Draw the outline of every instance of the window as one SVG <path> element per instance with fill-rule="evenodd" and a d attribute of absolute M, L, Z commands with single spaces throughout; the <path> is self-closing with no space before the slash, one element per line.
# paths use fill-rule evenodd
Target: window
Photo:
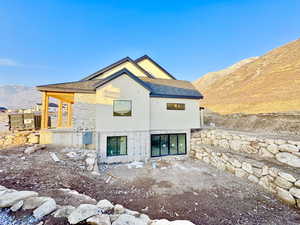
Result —
<path fill-rule="evenodd" d="M 107 156 L 114 156 L 127 155 L 127 137 L 125 136 L 113 136 L 111 137 L 107 137 Z"/>
<path fill-rule="evenodd" d="M 113 103 L 113 116 L 131 116 L 132 114 L 132 104 L 131 100 L 114 100 Z"/>
<path fill-rule="evenodd" d="M 185 110 L 185 104 L 179 103 L 167 103 L 167 110 Z"/>
<path fill-rule="evenodd" d="M 165 156 L 168 155 L 181 155 L 186 154 L 186 134 L 155 134 L 151 135 L 151 157 Z"/>

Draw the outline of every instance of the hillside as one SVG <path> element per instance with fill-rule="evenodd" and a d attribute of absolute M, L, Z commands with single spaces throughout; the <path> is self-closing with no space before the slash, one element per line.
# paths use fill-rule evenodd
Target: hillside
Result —
<path fill-rule="evenodd" d="M 241 113 L 257 114 L 258 113 L 268 113 L 294 111 L 300 111 L 300 39 L 299 39 L 271 51 L 260 57 L 249 58 L 238 63 L 224 70 L 212 73 L 208 73 L 193 83 L 203 93 L 205 98 L 201 101 L 201 105 L 205 106 L 211 110 L 222 114 Z"/>
<path fill-rule="evenodd" d="M 21 108 L 30 108 L 36 104 L 37 103 L 41 101 L 41 97 L 39 92 L 33 87 L 22 86 L 18 85 L 3 85 L 5 86 L 0 86 L 0 106 L 4 106 L 4 107 L 12 109 Z"/>

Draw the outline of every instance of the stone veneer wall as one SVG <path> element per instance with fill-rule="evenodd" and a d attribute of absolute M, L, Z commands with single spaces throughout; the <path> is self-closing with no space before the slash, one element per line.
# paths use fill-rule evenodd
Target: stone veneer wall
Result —
<path fill-rule="evenodd" d="M 252 135 L 242 134 L 224 130 L 216 129 L 206 129 L 208 130 L 193 131 L 191 137 L 191 149 L 190 156 L 196 159 L 199 159 L 218 168 L 232 173 L 239 177 L 247 178 L 252 182 L 257 183 L 267 190 L 275 195 L 286 203 L 300 208 L 300 172 L 298 171 L 300 166 L 300 142 L 280 139 L 275 139 L 260 137 L 256 137 Z"/>

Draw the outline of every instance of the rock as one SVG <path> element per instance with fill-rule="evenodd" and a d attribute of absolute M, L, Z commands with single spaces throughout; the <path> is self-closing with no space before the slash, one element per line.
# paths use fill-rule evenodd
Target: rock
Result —
<path fill-rule="evenodd" d="M 287 189 L 291 188 L 293 185 L 292 183 L 283 178 L 279 176 L 277 178 L 276 176 L 275 183 L 276 185 L 282 188 Z"/>
<path fill-rule="evenodd" d="M 33 211 L 33 215 L 36 219 L 40 219 L 45 216 L 51 213 L 57 208 L 56 203 L 54 199 L 50 199 L 43 203 L 43 204 Z"/>
<path fill-rule="evenodd" d="M 275 156 L 265 148 L 263 147 L 262 146 L 259 150 L 259 155 L 262 157 L 268 158 L 272 158 Z"/>
<path fill-rule="evenodd" d="M 124 213 L 130 215 L 137 217 L 139 217 L 141 214 L 139 212 L 127 209 L 126 208 Z"/>
<path fill-rule="evenodd" d="M 287 164 L 293 167 L 300 168 L 300 158 L 292 154 L 285 152 L 280 152 L 282 153 L 277 153 L 276 155 L 276 159 L 280 162 Z"/>
<path fill-rule="evenodd" d="M 125 212 L 125 208 L 121 205 L 120 204 L 116 204 L 114 207 L 114 214 L 123 214 Z"/>
<path fill-rule="evenodd" d="M 287 142 L 285 140 L 277 139 L 273 141 L 275 142 L 273 143 L 280 145 L 284 144 Z"/>
<path fill-rule="evenodd" d="M 140 219 L 131 215 L 123 214 L 121 215 L 120 215 L 118 219 L 113 222 L 112 225 L 147 225 L 148 223 L 143 220 Z"/>
<path fill-rule="evenodd" d="M 290 194 L 291 194 L 297 198 L 300 199 L 300 189 L 293 187 L 289 190 Z"/>
<path fill-rule="evenodd" d="M 242 165 L 238 160 L 234 159 L 232 159 L 231 164 L 235 167 L 240 168 Z"/>
<path fill-rule="evenodd" d="M 251 174 L 253 173 L 252 169 L 252 165 L 248 163 L 244 162 L 242 164 L 242 169 Z"/>
<path fill-rule="evenodd" d="M 87 204 L 82 204 L 74 210 L 68 217 L 68 220 L 70 224 L 76 224 L 88 218 L 96 215 L 100 213 L 101 211 L 99 207 L 95 205 Z"/>
<path fill-rule="evenodd" d="M 261 175 L 264 176 L 268 175 L 269 173 L 268 168 L 269 170 L 268 166 L 263 166 L 262 169 Z"/>
<path fill-rule="evenodd" d="M 48 200 L 52 199 L 48 197 L 31 197 L 26 199 L 25 198 L 23 206 L 23 210 L 34 209 L 38 207 Z"/>
<path fill-rule="evenodd" d="M 102 215 L 98 215 L 91 217 L 90 218 L 86 220 L 88 224 L 95 225 L 111 225 L 111 223 L 109 215 L 104 214 Z"/>
<path fill-rule="evenodd" d="M 270 168 L 269 169 L 269 174 L 274 177 L 278 177 L 277 176 L 279 172 L 279 169 L 278 169 L 274 167 Z"/>
<path fill-rule="evenodd" d="M 231 140 L 230 147 L 231 149 L 235 151 L 240 151 L 240 150 L 242 146 L 243 142 L 238 140 L 233 140 L 232 142 Z"/>
<path fill-rule="evenodd" d="M 110 219 L 111 223 L 112 223 L 118 219 L 120 215 L 121 214 L 110 214 L 109 217 L 110 215 Z"/>
<path fill-rule="evenodd" d="M 89 157 L 85 159 L 86 166 L 88 171 L 92 171 L 94 167 L 95 161 L 96 158 L 94 157 Z"/>
<path fill-rule="evenodd" d="M 279 199 L 280 199 L 287 204 L 291 205 L 295 205 L 296 203 L 294 197 L 287 191 L 281 188 L 277 187 L 277 195 Z"/>
<path fill-rule="evenodd" d="M 241 177 L 241 178 L 246 176 L 247 174 L 244 170 L 240 169 L 235 169 L 235 174 L 237 177 Z"/>
<path fill-rule="evenodd" d="M 0 208 L 10 207 L 11 206 L 18 202 L 18 201 L 26 199 L 26 198 L 38 196 L 38 193 L 31 191 L 14 191 L 16 192 L 6 193 L 0 196 Z"/>
<path fill-rule="evenodd" d="M 294 184 L 296 187 L 300 187 L 300 180 L 299 180 L 294 183 Z"/>
<path fill-rule="evenodd" d="M 26 148 L 24 151 L 25 154 L 29 154 L 28 155 L 33 153 L 37 151 L 37 150 L 41 150 L 46 148 L 46 145 L 34 145 L 36 146 L 31 146 Z"/>
<path fill-rule="evenodd" d="M 110 210 L 114 208 L 114 206 L 111 202 L 106 199 L 102 200 L 100 200 L 97 204 L 98 207 L 105 212 L 106 211 Z"/>
<path fill-rule="evenodd" d="M 63 206 L 61 207 L 53 213 L 53 216 L 57 218 L 63 217 L 67 218 L 75 209 L 76 208 L 70 205 L 66 205 L 68 206 Z"/>
<path fill-rule="evenodd" d="M 22 200 L 19 201 L 13 205 L 10 209 L 11 209 L 11 211 L 15 212 L 19 210 L 23 205 L 24 201 Z"/>
<path fill-rule="evenodd" d="M 249 175 L 248 177 L 248 181 L 249 180 L 254 183 L 258 183 L 259 181 L 259 179 L 255 176 L 253 175 Z"/>
<path fill-rule="evenodd" d="M 270 144 L 269 146 L 268 144 L 267 150 L 273 154 L 277 154 L 279 151 L 278 146 L 275 144 Z"/>
<path fill-rule="evenodd" d="M 296 146 L 289 144 L 283 144 L 279 146 L 279 151 L 284 152 L 292 152 L 290 153 L 295 152 L 299 152 L 299 150 Z"/>
<path fill-rule="evenodd" d="M 283 178 L 287 180 L 288 181 L 292 182 L 296 182 L 296 180 L 293 175 L 287 173 L 281 172 L 279 172 L 278 175 Z"/>
<path fill-rule="evenodd" d="M 261 177 L 262 175 L 262 169 L 254 168 L 252 168 L 253 174 L 257 177 Z"/>

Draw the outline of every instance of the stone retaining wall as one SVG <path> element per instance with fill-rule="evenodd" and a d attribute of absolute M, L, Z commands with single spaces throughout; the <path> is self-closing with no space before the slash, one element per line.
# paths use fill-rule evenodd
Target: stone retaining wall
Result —
<path fill-rule="evenodd" d="M 191 149 L 190 156 L 196 159 L 202 160 L 222 170 L 225 170 L 239 177 L 246 178 L 252 182 L 257 183 L 262 186 L 265 190 L 274 194 L 281 200 L 290 205 L 300 208 L 300 172 L 295 168 L 299 168 L 299 142 L 277 139 L 268 139 L 250 136 L 231 133 L 223 130 L 203 130 L 192 133 L 191 144 Z M 289 156 L 282 157 L 282 154 Z"/>

